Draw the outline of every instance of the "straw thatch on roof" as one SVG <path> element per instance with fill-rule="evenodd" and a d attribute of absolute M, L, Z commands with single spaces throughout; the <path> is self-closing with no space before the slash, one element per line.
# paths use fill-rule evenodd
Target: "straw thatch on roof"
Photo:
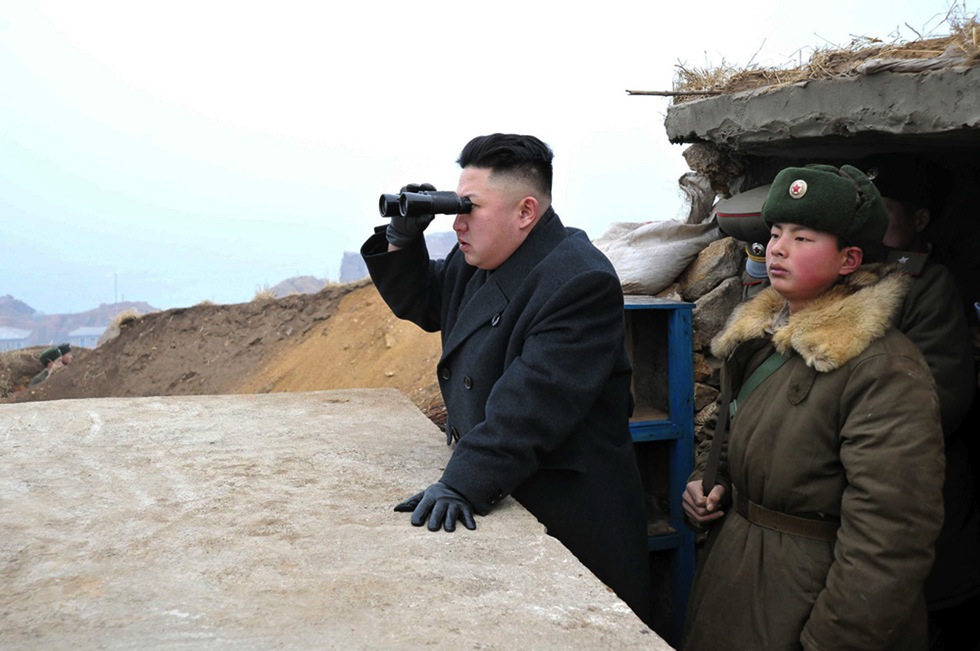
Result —
<path fill-rule="evenodd" d="M 976 14 L 965 16 L 954 6 L 943 23 L 950 32 L 944 36 L 924 38 L 909 42 L 885 42 L 875 37 L 859 37 L 844 47 L 827 47 L 815 49 L 806 64 L 778 68 L 750 65 L 743 67 L 733 66 L 723 61 L 719 65 L 701 68 L 677 64 L 673 92 L 664 94 L 673 95 L 675 104 L 688 101 L 702 95 L 730 94 L 753 89 L 797 83 L 805 80 L 875 73 L 884 71 L 917 72 L 955 67 L 966 67 L 980 64 L 980 23 Z"/>

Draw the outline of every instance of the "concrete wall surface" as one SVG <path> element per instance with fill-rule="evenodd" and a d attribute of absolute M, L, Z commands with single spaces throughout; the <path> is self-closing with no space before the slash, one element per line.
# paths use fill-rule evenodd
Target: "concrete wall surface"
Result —
<path fill-rule="evenodd" d="M 392 512 L 393 505 L 438 479 L 449 454 L 443 434 L 402 394 L 388 389 L 252 395 L 66 400 L 0 406 L 0 649 L 515 649 L 666 649 L 670 648 L 516 502 L 509 498 L 487 517 L 477 519 L 477 531 L 433 532 L 410 526 L 408 514 Z"/>

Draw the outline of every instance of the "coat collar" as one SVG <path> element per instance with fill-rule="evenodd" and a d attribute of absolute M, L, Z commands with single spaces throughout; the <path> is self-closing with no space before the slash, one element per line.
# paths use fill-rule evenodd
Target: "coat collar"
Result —
<path fill-rule="evenodd" d="M 809 366 L 821 372 L 828 372 L 840 367 L 861 353 L 875 340 L 881 337 L 892 324 L 908 290 L 910 279 L 894 265 L 866 264 L 852 274 L 843 277 L 825 293 L 813 301 L 803 310 L 790 316 L 784 325 L 778 326 L 779 317 L 785 307 L 785 300 L 770 286 L 752 299 L 736 308 L 721 333 L 714 338 L 711 345 L 712 354 L 721 359 L 728 358 L 739 344 L 750 339 L 771 336 L 777 351 L 784 355 L 794 351 L 802 357 Z"/>
<path fill-rule="evenodd" d="M 489 276 L 488 283 L 494 283 L 506 297 L 513 296 L 526 278 L 528 273 L 566 237 L 566 230 L 554 210 L 550 206 L 522 244 L 504 263 Z"/>
<path fill-rule="evenodd" d="M 461 309 L 444 340 L 442 359 L 446 359 L 473 331 L 485 324 L 496 325 L 502 312 L 532 269 L 566 237 L 566 229 L 550 206 L 523 243 L 500 267 L 488 274 L 486 280 Z M 487 272 L 477 270 L 471 276 L 478 278 Z"/>

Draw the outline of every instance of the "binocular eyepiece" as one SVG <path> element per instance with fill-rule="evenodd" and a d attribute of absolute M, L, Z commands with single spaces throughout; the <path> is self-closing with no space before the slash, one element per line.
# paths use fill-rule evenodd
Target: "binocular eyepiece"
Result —
<path fill-rule="evenodd" d="M 417 217 L 423 215 L 448 214 L 461 214 L 468 213 L 473 209 L 470 199 L 458 196 L 454 191 L 421 191 L 419 192 L 403 192 L 399 194 L 381 194 L 379 201 L 379 211 L 382 217 Z"/>

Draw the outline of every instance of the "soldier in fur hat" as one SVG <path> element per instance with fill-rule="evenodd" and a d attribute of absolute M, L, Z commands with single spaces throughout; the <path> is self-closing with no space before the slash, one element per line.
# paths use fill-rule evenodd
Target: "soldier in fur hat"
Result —
<path fill-rule="evenodd" d="M 695 526 L 710 527 L 690 598 L 684 644 L 686 649 L 839 648 L 925 648 L 927 637 L 923 583 L 933 563 L 933 546 L 942 522 L 943 443 L 938 399 L 928 366 L 916 346 L 893 326 L 894 313 L 900 308 L 911 279 L 893 266 L 881 264 L 888 218 L 880 196 L 868 177 L 855 167 L 818 165 L 785 169 L 776 176 L 761 212 L 772 232 L 765 253 L 770 286 L 737 308 L 712 344 L 712 353 L 724 361 L 717 427 L 699 447 L 696 464 L 682 502 L 686 515 Z"/>

